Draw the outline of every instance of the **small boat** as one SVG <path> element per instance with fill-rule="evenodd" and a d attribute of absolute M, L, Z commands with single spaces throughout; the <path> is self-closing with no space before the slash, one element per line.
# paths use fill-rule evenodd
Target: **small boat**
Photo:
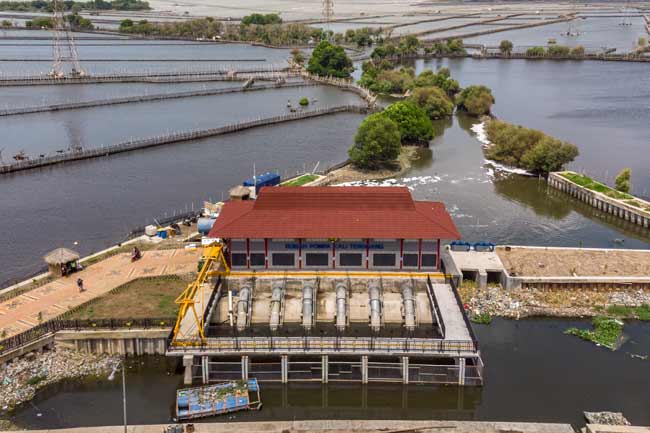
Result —
<path fill-rule="evenodd" d="M 291 101 L 289 100 L 288 100 L 287 105 L 287 107 L 290 107 L 288 108 L 292 107 Z"/>
<path fill-rule="evenodd" d="M 260 390 L 257 379 L 253 378 L 246 381 L 242 380 L 226 382 L 198 387 L 177 390 L 176 405 L 176 422 L 199 418 L 213 416 L 245 410 L 259 410 L 261 406 Z"/>

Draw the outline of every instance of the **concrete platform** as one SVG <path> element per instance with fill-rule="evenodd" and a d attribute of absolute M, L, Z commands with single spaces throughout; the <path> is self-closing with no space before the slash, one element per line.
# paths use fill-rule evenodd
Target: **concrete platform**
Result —
<path fill-rule="evenodd" d="M 282 421 L 250 422 L 194 423 L 196 433 L 278 433 L 285 432 L 296 433 L 300 432 L 319 433 L 394 433 L 415 430 L 425 433 L 495 433 L 510 432 L 533 433 L 575 433 L 572 427 L 568 424 L 511 422 L 439 421 L 366 420 L 313 420 L 311 421 Z M 124 426 L 108 426 L 106 427 L 88 427 L 67 429 L 45 430 L 30 430 L 34 433 L 120 433 L 124 431 Z M 128 433 L 160 433 L 166 425 L 128 426 Z"/>

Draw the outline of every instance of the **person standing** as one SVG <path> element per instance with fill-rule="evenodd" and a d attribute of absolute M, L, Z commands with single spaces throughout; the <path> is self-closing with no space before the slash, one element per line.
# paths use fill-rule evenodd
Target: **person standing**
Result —
<path fill-rule="evenodd" d="M 85 291 L 83 284 L 83 280 L 82 278 L 78 278 L 77 280 L 77 284 L 80 293 Z"/>

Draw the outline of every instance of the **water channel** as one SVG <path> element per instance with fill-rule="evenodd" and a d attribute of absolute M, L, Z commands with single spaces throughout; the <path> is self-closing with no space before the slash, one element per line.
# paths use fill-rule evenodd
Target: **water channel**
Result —
<path fill-rule="evenodd" d="M 325 387 L 318 384 L 262 384 L 263 409 L 259 412 L 242 413 L 234 416 L 234 421 L 316 419 L 448 419 L 559 422 L 570 423 L 576 427 L 584 425 L 582 411 L 614 410 L 623 412 L 634 425 L 648 425 L 650 418 L 648 361 L 631 355 L 650 355 L 650 327 L 648 323 L 628 322 L 624 330 L 628 341 L 617 351 L 613 352 L 562 334 L 568 326 L 588 327 L 586 321 L 545 319 L 507 320 L 497 319 L 490 325 L 475 325 L 486 367 L 485 385 L 481 388 L 460 388 L 452 386 L 404 386 L 397 384 L 371 384 L 366 387 L 353 384 L 331 384 Z M 14 422 L 24 428 L 57 428 L 79 426 L 120 424 L 122 420 L 121 382 L 101 380 L 67 381 L 43 390 L 32 402 L 25 404 L 15 412 Z M 127 376 L 127 405 L 130 422 L 136 424 L 167 423 L 171 418 L 175 390 L 182 384 L 182 376 L 175 362 L 158 358 L 133 360 Z M 212 422 L 229 421 L 229 417 L 205 419 Z"/>

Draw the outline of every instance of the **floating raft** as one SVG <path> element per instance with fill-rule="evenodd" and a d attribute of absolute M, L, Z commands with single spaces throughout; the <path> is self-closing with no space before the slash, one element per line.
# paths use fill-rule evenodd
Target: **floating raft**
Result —
<path fill-rule="evenodd" d="M 245 410 L 258 410 L 261 406 L 260 391 L 257 380 L 254 378 L 247 381 L 233 381 L 199 387 L 182 389 L 177 391 L 176 406 L 176 415 L 177 421 L 187 420 L 218 415 Z"/>

